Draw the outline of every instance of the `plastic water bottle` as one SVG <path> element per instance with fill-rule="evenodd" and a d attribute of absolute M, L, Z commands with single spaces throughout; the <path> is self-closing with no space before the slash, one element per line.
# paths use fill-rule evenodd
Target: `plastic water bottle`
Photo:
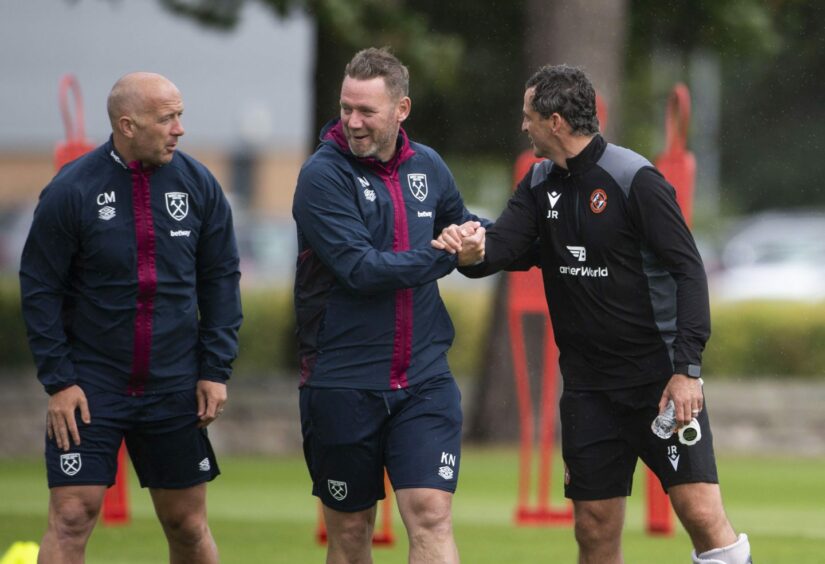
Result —
<path fill-rule="evenodd" d="M 667 405 L 665 411 L 654 419 L 651 425 L 652 432 L 658 437 L 662 439 L 669 439 L 673 434 L 676 428 L 675 407 L 674 403 L 671 399 Z M 679 442 L 687 446 L 691 446 L 699 442 L 702 436 L 700 425 L 695 417 L 689 423 L 681 428 L 678 433 Z"/>
<path fill-rule="evenodd" d="M 665 411 L 654 419 L 651 425 L 652 432 L 658 437 L 662 439 L 669 439 L 673 434 L 676 428 L 675 409 L 674 401 L 670 400 L 667 405 Z"/>

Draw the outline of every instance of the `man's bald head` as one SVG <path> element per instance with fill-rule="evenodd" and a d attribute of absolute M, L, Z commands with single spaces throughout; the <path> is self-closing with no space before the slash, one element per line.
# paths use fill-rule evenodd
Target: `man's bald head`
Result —
<path fill-rule="evenodd" d="M 180 98 L 180 92 L 174 84 L 162 75 L 148 72 L 134 72 L 121 77 L 112 88 L 107 101 L 107 109 L 110 121 L 114 130 L 120 117 L 125 115 L 136 116 L 145 113 L 154 99 L 176 94 Z"/>
<path fill-rule="evenodd" d="M 172 82 L 157 73 L 138 72 L 125 75 L 115 83 L 108 98 L 107 107 L 111 123 L 115 148 L 127 162 L 137 161 L 150 166 L 161 166 L 171 161 L 178 143 L 178 138 L 184 134 L 181 118 L 183 111 L 183 102 L 180 92 Z"/>

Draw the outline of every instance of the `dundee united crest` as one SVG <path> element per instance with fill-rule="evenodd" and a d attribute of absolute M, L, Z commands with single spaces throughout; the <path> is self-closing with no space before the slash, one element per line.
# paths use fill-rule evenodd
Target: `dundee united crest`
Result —
<path fill-rule="evenodd" d="M 408 184 L 412 194 L 416 199 L 422 202 L 426 199 L 428 192 L 427 179 L 426 174 L 420 173 L 411 173 L 407 175 L 408 177 Z"/>
<path fill-rule="evenodd" d="M 590 198 L 590 208 L 593 213 L 598 214 L 602 213 L 606 209 L 607 203 L 607 197 L 606 192 L 602 189 L 596 189 L 591 193 Z"/>
<path fill-rule="evenodd" d="M 165 197 L 166 208 L 173 219 L 180 221 L 186 217 L 188 213 L 188 194 L 183 192 L 166 192 Z"/>
<path fill-rule="evenodd" d="M 340 501 L 346 498 L 348 491 L 346 482 L 328 479 L 328 489 L 332 497 L 337 500 Z"/>
<path fill-rule="evenodd" d="M 79 472 L 82 466 L 82 462 L 80 453 L 69 453 L 60 455 L 60 466 L 62 471 L 69 476 L 74 476 Z"/>

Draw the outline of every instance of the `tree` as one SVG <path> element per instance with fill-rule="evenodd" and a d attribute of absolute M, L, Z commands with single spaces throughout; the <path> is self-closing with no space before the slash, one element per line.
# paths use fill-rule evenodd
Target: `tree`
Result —
<path fill-rule="evenodd" d="M 319 131 L 322 125 L 337 113 L 339 88 L 345 65 L 357 50 L 371 46 L 389 46 L 410 68 L 419 89 L 425 96 L 433 92 L 444 94 L 454 85 L 457 74 L 456 69 L 462 57 L 463 43 L 457 36 L 431 31 L 429 20 L 421 12 L 411 9 L 398 0 L 255 0 L 269 8 L 275 17 L 286 17 L 291 11 L 301 9 L 310 14 L 316 22 L 315 111 L 315 132 Z M 236 26 L 246 0 L 159 0 L 162 5 L 175 14 L 194 19 L 207 26 L 228 31 Z"/>
<path fill-rule="evenodd" d="M 611 110 L 610 128 L 617 130 L 618 101 L 623 72 L 627 7 L 623 0 L 527 0 L 524 11 L 525 59 L 529 70 L 518 84 L 518 108 L 521 108 L 524 80 L 542 65 L 565 63 L 585 68 L 600 95 Z M 476 396 L 473 403 L 476 407 L 467 432 L 472 439 L 483 441 L 513 440 L 519 435 L 509 330 L 507 324 L 507 276 L 499 279 L 494 298 L 494 319 L 486 348 Z M 533 413 L 540 414 L 538 401 L 541 397 L 542 353 L 545 331 L 544 316 L 531 315 L 524 318 L 524 330 L 531 395 L 534 401 Z M 586 22 L 586 25 L 571 25 L 571 22 Z"/>

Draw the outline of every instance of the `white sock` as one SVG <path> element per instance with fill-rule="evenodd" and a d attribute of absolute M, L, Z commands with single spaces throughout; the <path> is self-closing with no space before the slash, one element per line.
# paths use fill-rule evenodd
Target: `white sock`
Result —
<path fill-rule="evenodd" d="M 743 533 L 739 535 L 736 542 L 728 546 L 707 551 L 697 555 L 694 549 L 691 553 L 693 564 L 752 564 L 750 552 L 750 547 L 747 535 Z"/>

